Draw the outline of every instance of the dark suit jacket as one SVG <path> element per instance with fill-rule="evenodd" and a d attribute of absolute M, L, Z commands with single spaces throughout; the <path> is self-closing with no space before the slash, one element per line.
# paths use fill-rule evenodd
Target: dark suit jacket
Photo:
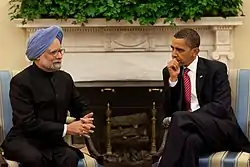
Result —
<path fill-rule="evenodd" d="M 53 145 L 66 145 L 62 137 L 63 133 L 64 125 L 66 123 L 67 111 L 71 111 L 71 116 L 78 118 L 83 117 L 88 111 L 87 106 L 74 85 L 72 78 L 68 73 L 61 71 L 50 73 L 40 70 L 34 63 L 12 78 L 10 85 L 10 99 L 13 112 L 13 126 L 5 139 L 2 146 L 3 148 L 16 147 L 10 144 L 12 140 L 18 140 L 22 137 L 39 148 L 47 148 Z"/>
<path fill-rule="evenodd" d="M 196 91 L 200 108 L 194 112 L 204 113 L 202 117 L 211 117 L 218 125 L 222 130 L 228 128 L 229 124 L 237 129 L 240 134 L 239 137 L 238 135 L 230 134 L 230 136 L 234 137 L 238 136 L 234 140 L 235 140 L 242 145 L 248 145 L 248 151 L 250 151 L 249 142 L 243 134 L 238 125 L 233 110 L 231 106 L 231 91 L 227 73 L 227 68 L 225 64 L 221 62 L 217 61 L 210 60 L 199 57 L 198 60 L 196 76 Z M 167 68 L 163 68 L 164 89 L 164 96 L 163 109 L 167 117 L 170 117 L 174 112 L 179 111 L 184 111 L 184 99 L 183 82 L 182 71 L 179 75 L 177 84 L 174 88 L 169 86 L 169 79 L 170 75 Z"/>
<path fill-rule="evenodd" d="M 231 118 L 233 113 L 231 106 L 231 91 L 228 78 L 226 65 L 220 62 L 206 59 L 198 57 L 196 80 L 196 89 L 198 100 L 200 107 L 199 112 L 204 112 L 215 117 L 220 118 Z M 171 116 L 175 111 L 179 111 L 184 110 L 183 105 L 184 100 L 183 95 L 184 91 L 183 90 L 183 81 L 182 72 L 178 76 L 178 80 L 177 85 L 173 88 L 169 86 L 169 79 L 170 75 L 166 67 L 163 70 L 163 75 L 165 90 L 165 98 L 166 98 L 164 106 L 164 110 L 167 116 Z"/>

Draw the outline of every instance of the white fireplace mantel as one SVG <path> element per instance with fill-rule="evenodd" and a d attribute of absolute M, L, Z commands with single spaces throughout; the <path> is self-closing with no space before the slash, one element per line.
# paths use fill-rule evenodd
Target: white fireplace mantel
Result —
<path fill-rule="evenodd" d="M 15 20 L 17 27 L 22 28 L 26 31 L 27 39 L 38 29 L 54 25 L 58 25 L 62 27 L 64 31 L 64 37 L 63 46 L 66 50 L 63 63 L 63 69 L 72 74 L 74 81 L 127 80 L 162 80 L 161 71 L 171 57 L 171 50 L 170 45 L 173 34 L 184 27 L 188 27 L 197 30 L 201 37 L 200 56 L 210 59 L 218 60 L 224 62 L 230 69 L 230 63 L 235 57 L 233 49 L 233 33 L 235 27 L 243 24 L 243 17 L 229 17 L 225 19 L 220 17 L 206 17 L 195 22 L 191 21 L 187 22 L 183 22 L 176 20 L 176 26 L 172 26 L 168 24 L 163 24 L 163 19 L 159 19 L 153 26 L 142 26 L 137 23 L 131 24 L 123 21 L 119 22 L 113 21 L 107 21 L 104 19 L 90 19 L 88 23 L 84 24 L 71 24 L 75 20 L 69 19 L 65 21 L 50 19 L 42 19 L 33 21 L 23 25 L 20 19 Z"/>

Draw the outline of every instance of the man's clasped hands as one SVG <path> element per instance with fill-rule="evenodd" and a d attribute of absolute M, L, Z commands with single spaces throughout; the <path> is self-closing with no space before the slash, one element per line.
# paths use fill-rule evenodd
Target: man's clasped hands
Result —
<path fill-rule="evenodd" d="M 73 122 L 67 125 L 67 134 L 72 135 L 77 135 L 81 136 L 90 137 L 88 136 L 95 131 L 92 130 L 96 127 L 93 124 L 94 119 L 93 116 L 93 112 L 91 112 L 78 120 Z"/>

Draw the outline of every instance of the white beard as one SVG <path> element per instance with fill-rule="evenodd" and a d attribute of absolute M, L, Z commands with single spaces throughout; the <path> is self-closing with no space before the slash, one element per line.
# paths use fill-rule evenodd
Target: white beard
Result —
<path fill-rule="evenodd" d="M 57 63 L 53 63 L 51 68 L 54 70 L 60 70 L 61 68 L 61 63 L 59 62 L 55 62 Z"/>

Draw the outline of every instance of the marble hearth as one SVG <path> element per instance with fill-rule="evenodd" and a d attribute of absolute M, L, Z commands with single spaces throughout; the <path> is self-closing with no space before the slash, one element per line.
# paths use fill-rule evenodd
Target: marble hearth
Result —
<path fill-rule="evenodd" d="M 36 20 L 33 22 L 29 22 L 25 25 L 21 24 L 21 20 L 15 20 L 17 27 L 24 29 L 27 35 L 27 39 L 35 30 L 52 25 L 59 25 L 64 29 L 65 35 L 63 46 L 66 50 L 63 63 L 63 69 L 71 73 L 75 82 L 112 81 L 140 81 L 157 81 L 162 80 L 161 71 L 171 57 L 171 52 L 170 43 L 173 34 L 180 29 L 186 27 L 190 27 L 196 29 L 199 33 L 201 37 L 201 48 L 200 56 L 225 62 L 230 69 L 230 62 L 234 60 L 235 55 L 233 49 L 233 33 L 235 27 L 243 24 L 243 17 L 230 17 L 226 19 L 214 17 L 213 18 L 207 17 L 195 22 L 190 21 L 186 23 L 177 20 L 175 27 L 163 23 L 161 19 L 153 26 L 142 26 L 137 23 L 132 24 L 124 22 L 119 22 L 111 21 L 107 22 L 103 19 L 93 19 L 85 24 L 72 24 L 73 20 L 62 21 L 60 20 L 46 19 Z"/>

